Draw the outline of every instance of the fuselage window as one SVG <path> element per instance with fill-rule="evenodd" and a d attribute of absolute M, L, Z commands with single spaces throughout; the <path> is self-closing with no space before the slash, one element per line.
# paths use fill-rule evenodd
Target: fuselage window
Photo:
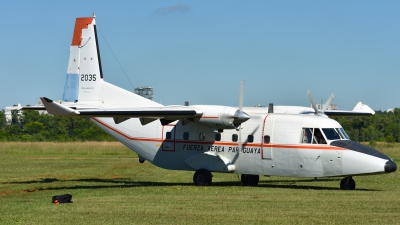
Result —
<path fill-rule="evenodd" d="M 327 143 L 323 135 L 322 134 L 321 130 L 318 128 L 316 128 L 314 129 L 313 144 L 325 144 Z"/>
<path fill-rule="evenodd" d="M 304 128 L 303 127 L 302 132 L 300 143 L 311 143 L 312 140 L 313 128 Z"/>
<path fill-rule="evenodd" d="M 205 134 L 204 133 L 200 133 L 199 136 L 199 140 L 204 141 L 205 139 Z"/>
<path fill-rule="evenodd" d="M 254 140 L 254 136 L 252 135 L 248 135 L 247 142 L 252 143 Z"/>
<path fill-rule="evenodd" d="M 220 133 L 216 133 L 215 136 L 215 141 L 220 141 L 221 139 L 221 134 Z"/>
<path fill-rule="evenodd" d="M 184 140 L 188 140 L 189 138 L 189 133 L 188 132 L 184 132 L 183 134 L 183 138 Z"/>
<path fill-rule="evenodd" d="M 232 142 L 237 142 L 238 140 L 238 135 L 237 134 L 233 134 L 232 137 Z"/>
<path fill-rule="evenodd" d="M 270 143 L 270 136 L 269 135 L 265 135 L 264 138 L 264 143 L 266 144 Z"/>
<path fill-rule="evenodd" d="M 172 137 L 172 136 L 171 132 L 166 132 L 166 139 L 171 139 Z"/>

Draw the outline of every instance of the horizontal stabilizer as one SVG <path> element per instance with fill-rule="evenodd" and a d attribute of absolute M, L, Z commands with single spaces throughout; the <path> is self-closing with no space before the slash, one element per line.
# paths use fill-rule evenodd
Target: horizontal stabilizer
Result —
<path fill-rule="evenodd" d="M 45 97 L 40 97 L 40 98 L 48 113 L 59 116 L 74 116 L 79 115 L 79 112 L 75 111 L 75 110 L 70 108 L 66 106 L 53 101 L 54 100 L 49 99 Z"/>
<path fill-rule="evenodd" d="M 343 116 L 347 117 L 360 116 L 371 116 L 375 114 L 375 111 L 373 110 L 367 105 L 361 102 L 358 102 L 352 111 L 334 110 L 328 110 L 324 111 L 325 114 L 329 116 Z"/>

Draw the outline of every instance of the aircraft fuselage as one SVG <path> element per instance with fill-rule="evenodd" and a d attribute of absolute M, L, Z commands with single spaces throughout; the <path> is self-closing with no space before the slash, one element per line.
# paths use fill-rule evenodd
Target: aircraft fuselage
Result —
<path fill-rule="evenodd" d="M 389 157 L 373 149 L 351 141 L 344 134 L 342 137 L 336 134 L 338 139 L 330 140 L 332 135 L 326 132 L 344 131 L 339 123 L 329 118 L 312 115 L 297 115 L 258 113 L 249 114 L 251 118 L 240 126 L 241 131 L 234 129 L 224 129 L 223 132 L 194 123 L 182 124 L 179 120 L 163 126 L 157 120 L 142 127 L 138 119 L 132 118 L 120 124 L 115 124 L 113 120 L 108 118 L 93 118 L 92 120 L 131 149 L 137 152 L 139 156 L 157 166 L 167 169 L 196 171 L 200 169 L 205 169 L 211 172 L 231 172 L 243 174 L 303 177 L 326 177 L 384 173 L 393 171 L 384 170 L 386 163 L 392 161 Z M 318 140 L 316 135 L 322 135 L 322 139 Z M 345 146 L 352 146 L 357 149 L 352 149 Z"/>

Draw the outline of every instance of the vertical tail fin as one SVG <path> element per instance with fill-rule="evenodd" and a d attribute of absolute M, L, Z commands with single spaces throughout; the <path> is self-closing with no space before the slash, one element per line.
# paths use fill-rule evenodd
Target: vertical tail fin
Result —
<path fill-rule="evenodd" d="M 70 107 L 85 108 L 119 108 L 149 106 L 160 106 L 160 104 L 140 96 L 104 81 L 102 71 L 96 27 L 95 16 L 91 17 L 77 18 L 75 24 L 74 32 L 70 49 L 70 54 L 64 91 L 62 100 L 64 104 Z"/>
<path fill-rule="evenodd" d="M 85 102 L 102 101 L 103 77 L 98 43 L 95 19 L 95 14 L 93 17 L 77 18 L 75 24 L 74 32 L 70 49 L 70 54 L 64 91 L 63 98 L 62 97 L 63 102 Z"/>

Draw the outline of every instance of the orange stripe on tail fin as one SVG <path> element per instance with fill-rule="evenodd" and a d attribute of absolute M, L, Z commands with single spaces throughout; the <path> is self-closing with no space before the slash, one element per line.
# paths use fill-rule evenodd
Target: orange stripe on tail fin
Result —
<path fill-rule="evenodd" d="M 86 29 L 88 28 L 88 24 L 91 24 L 93 21 L 93 17 L 88 17 L 84 18 L 76 18 L 74 33 L 71 46 L 78 46 L 81 44 L 82 36 L 82 29 Z"/>

